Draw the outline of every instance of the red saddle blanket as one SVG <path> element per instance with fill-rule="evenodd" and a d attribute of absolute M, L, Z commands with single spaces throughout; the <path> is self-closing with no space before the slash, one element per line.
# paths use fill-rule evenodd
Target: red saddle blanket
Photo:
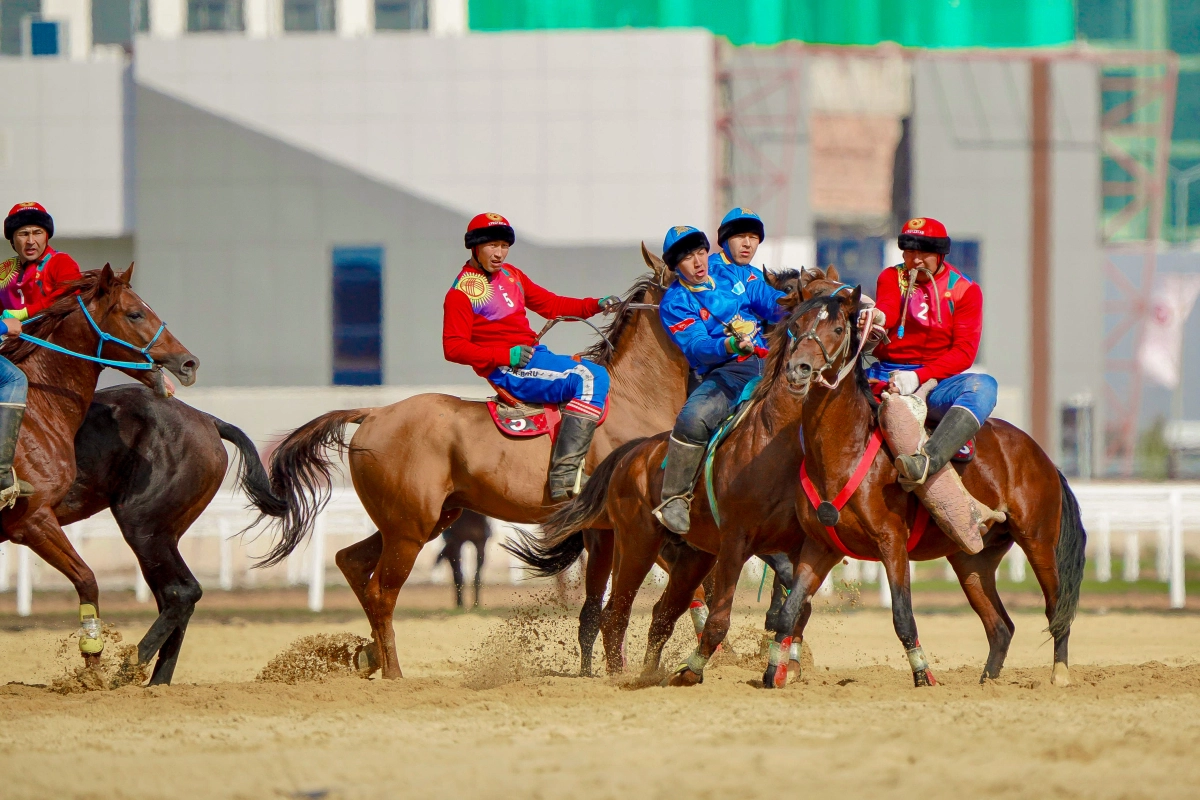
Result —
<path fill-rule="evenodd" d="M 514 437 L 535 437 L 549 434 L 552 442 L 557 440 L 562 418 L 561 406 L 554 404 L 531 406 L 518 403 L 510 404 L 500 397 L 487 400 L 487 406 L 490 414 L 498 429 L 506 435 Z M 607 416 L 608 408 L 607 403 L 598 424 L 603 424 Z"/>

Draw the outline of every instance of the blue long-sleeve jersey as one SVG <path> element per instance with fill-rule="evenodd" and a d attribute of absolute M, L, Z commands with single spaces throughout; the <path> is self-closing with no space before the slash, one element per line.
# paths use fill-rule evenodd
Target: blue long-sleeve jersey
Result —
<path fill-rule="evenodd" d="M 700 286 L 690 286 L 678 280 L 669 287 L 660 303 L 660 319 L 669 334 L 679 346 L 693 368 L 701 375 L 741 355 L 729 353 L 725 346 L 725 339 L 733 333 L 749 335 L 758 347 L 766 347 L 762 331 L 763 322 L 774 322 L 782 318 L 784 311 L 777 303 L 784 295 L 770 286 L 756 269 L 736 265 L 724 259 L 710 259 L 708 280 Z M 731 331 L 726 329 L 725 323 L 729 324 Z"/>

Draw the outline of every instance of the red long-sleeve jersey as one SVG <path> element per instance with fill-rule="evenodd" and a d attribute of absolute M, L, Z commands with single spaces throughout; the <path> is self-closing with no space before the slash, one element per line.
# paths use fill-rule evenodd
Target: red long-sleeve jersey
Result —
<path fill-rule="evenodd" d="M 526 315 L 526 307 L 548 320 L 564 316 L 590 317 L 600 312 L 599 300 L 592 298 L 577 299 L 558 296 L 539 286 L 513 265 L 505 264 L 491 276 L 468 262 L 459 273 L 444 302 L 443 347 L 446 360 L 473 367 L 479 376 L 486 377 L 497 367 L 510 365 L 510 348 L 520 345 L 534 345 L 536 338 Z"/>
<path fill-rule="evenodd" d="M 878 309 L 886 315 L 889 342 L 879 345 L 874 353 L 879 360 L 902 364 L 921 364 L 916 373 L 921 382 L 931 379 L 940 380 L 966 371 L 975 362 L 981 337 L 983 317 L 983 297 L 980 287 L 947 262 L 932 283 L 917 283 L 909 299 L 903 338 L 899 331 L 903 290 L 906 280 L 902 264 L 882 270 L 877 282 L 876 301 Z"/>
<path fill-rule="evenodd" d="M 0 310 L 10 316 L 23 320 L 39 314 L 56 301 L 63 292 L 66 285 L 81 278 L 79 266 L 70 255 L 47 248 L 41 261 L 27 265 L 22 269 L 18 257 L 11 258 L 0 264 Z"/>

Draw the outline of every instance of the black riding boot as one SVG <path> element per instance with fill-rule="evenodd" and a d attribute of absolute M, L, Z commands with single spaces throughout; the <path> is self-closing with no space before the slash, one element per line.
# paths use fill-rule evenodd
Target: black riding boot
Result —
<path fill-rule="evenodd" d="M 549 491 L 551 499 L 558 501 L 567 499 L 581 491 L 586 479 L 583 473 L 583 464 L 591 445 L 598 423 L 595 419 L 564 413 L 557 441 L 554 446 L 549 474 Z"/>
<path fill-rule="evenodd" d="M 33 495 L 34 487 L 25 481 L 16 479 L 13 467 L 13 463 L 25 408 L 24 403 L 0 403 L 0 493 L 10 488 L 15 479 L 20 488 L 19 496 Z"/>
<path fill-rule="evenodd" d="M 669 439 L 668 452 L 661 497 L 662 501 L 660 506 L 654 510 L 653 514 L 663 525 L 676 534 L 685 535 L 690 529 L 690 504 L 697 471 L 705 452 L 706 447 L 678 440 L 672 435 Z"/>
<path fill-rule="evenodd" d="M 913 485 L 919 485 L 939 471 L 979 430 L 981 425 L 970 411 L 954 405 L 943 417 L 930 437 L 918 453 L 910 455 L 901 455 L 896 460 L 896 468 L 900 473 L 902 484 L 906 489 Z"/>

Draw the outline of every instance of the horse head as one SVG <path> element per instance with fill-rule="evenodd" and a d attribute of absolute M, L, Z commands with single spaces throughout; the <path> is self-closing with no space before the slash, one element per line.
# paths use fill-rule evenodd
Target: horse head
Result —
<path fill-rule="evenodd" d="M 146 385 L 162 398 L 169 395 L 162 368 L 169 370 L 186 386 L 194 385 L 200 360 L 184 347 L 168 329 L 159 316 L 130 288 L 135 265 L 118 274 L 107 263 L 99 272 L 91 298 L 80 297 L 92 323 L 93 331 L 99 339 L 94 348 L 98 356 L 117 361 L 153 363 L 154 369 L 117 368 Z"/>
<path fill-rule="evenodd" d="M 851 292 L 835 291 L 831 294 L 815 296 L 798 304 L 787 322 L 787 358 L 783 372 L 791 391 L 802 396 L 806 395 L 813 383 L 832 389 L 853 369 L 860 355 L 865 338 L 859 330 L 859 312 L 863 309 L 861 287 L 855 287 Z"/>

